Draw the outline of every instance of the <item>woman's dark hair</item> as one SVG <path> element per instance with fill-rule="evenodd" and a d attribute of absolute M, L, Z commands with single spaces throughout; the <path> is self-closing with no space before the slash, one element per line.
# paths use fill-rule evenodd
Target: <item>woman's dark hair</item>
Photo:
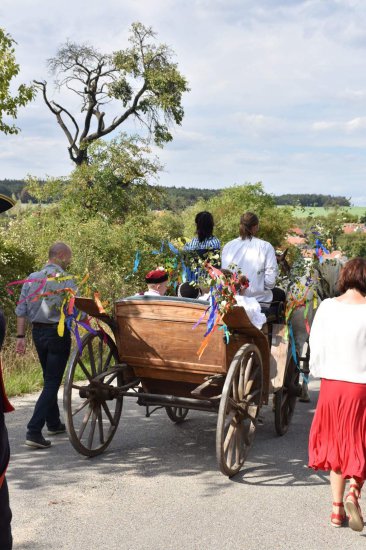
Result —
<path fill-rule="evenodd" d="M 239 233 L 241 238 L 243 239 L 247 239 L 247 238 L 251 239 L 253 235 L 252 231 L 253 227 L 254 227 L 259 224 L 259 220 L 256 214 L 255 214 L 251 212 L 246 212 L 241 216 L 240 220 Z"/>
<path fill-rule="evenodd" d="M 338 291 L 342 294 L 349 289 L 354 289 L 360 292 L 364 296 L 366 296 L 366 258 L 358 257 L 350 260 L 345 264 L 340 273 L 340 276 L 338 282 Z"/>
<path fill-rule="evenodd" d="M 206 238 L 212 237 L 213 233 L 214 222 L 213 217 L 211 213 L 207 211 L 203 211 L 196 214 L 195 221 L 197 230 L 198 240 L 203 242 Z"/>

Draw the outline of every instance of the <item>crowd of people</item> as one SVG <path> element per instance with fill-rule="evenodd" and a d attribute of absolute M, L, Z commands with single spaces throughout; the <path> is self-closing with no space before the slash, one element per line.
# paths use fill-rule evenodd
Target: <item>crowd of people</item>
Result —
<path fill-rule="evenodd" d="M 356 258 L 348 262 L 342 270 L 339 285 L 340 296 L 322 302 L 315 317 L 310 336 L 311 360 L 311 373 L 321 379 L 320 395 L 309 438 L 309 464 L 311 468 L 329 471 L 333 500 L 331 523 L 335 528 L 345 525 L 348 519 L 350 528 L 360 531 L 364 527 L 359 502 L 362 485 L 366 476 L 366 259 Z M 23 286 L 16 310 L 17 320 L 17 353 L 24 354 L 26 347 L 26 325 L 31 323 L 33 341 L 42 368 L 44 384 L 27 427 L 25 443 L 31 447 L 43 449 L 51 447 L 51 441 L 43 436 L 42 431 L 45 425 L 49 436 L 55 436 L 66 431 L 57 402 L 57 395 L 70 353 L 71 336 L 67 326 L 60 336 L 58 329 L 61 312 L 62 295 L 59 291 L 66 288 L 76 289 L 76 283 L 66 272 L 73 253 L 66 243 L 58 242 L 50 247 L 47 263 L 38 271 L 29 275 L 28 280 Z M 255 325 L 260 328 L 266 319 L 265 314 L 275 302 L 285 301 L 285 292 L 275 286 L 278 272 L 275 250 L 271 244 L 259 238 L 259 220 L 255 213 L 247 212 L 240 217 L 239 236 L 221 247 L 220 240 L 214 236 L 214 221 L 211 213 L 204 211 L 196 215 L 196 236 L 184 246 L 184 251 L 204 259 L 208 253 L 219 259 L 215 263 L 227 277 L 237 269 L 241 274 L 236 283 L 237 303 L 246 309 Z M 9 446 L 3 414 L 13 409 L 7 399 L 0 371 L 0 549 L 7 550 L 11 548 L 11 514 L 5 473 L 9 458 Z M 169 275 L 164 269 L 156 268 L 145 275 L 147 290 L 141 294 L 150 297 L 160 297 L 166 294 L 169 283 Z M 194 283 L 186 281 L 177 288 L 178 297 L 196 299 L 208 299 L 207 288 L 200 288 L 197 276 Z M 39 291 L 39 280 L 47 281 L 48 299 L 31 300 Z M 5 336 L 5 319 L 0 311 L 0 347 Z M 10 199 L 0 204 L 3 211 L 12 206 Z M 350 479 L 349 492 L 344 500 L 346 479 Z"/>

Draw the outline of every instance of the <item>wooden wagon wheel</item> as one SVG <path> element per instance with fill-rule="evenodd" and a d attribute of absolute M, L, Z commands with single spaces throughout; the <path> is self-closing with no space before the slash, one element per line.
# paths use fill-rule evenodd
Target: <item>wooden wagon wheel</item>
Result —
<path fill-rule="evenodd" d="M 165 407 L 167 414 L 170 419 L 171 420 L 176 423 L 182 423 L 186 417 L 189 411 L 189 409 L 181 407 L 174 407 L 169 406 Z"/>
<path fill-rule="evenodd" d="M 82 352 L 77 347 L 70 360 L 65 380 L 64 393 L 64 408 L 65 420 L 70 440 L 74 448 L 80 453 L 89 457 L 95 456 L 103 452 L 110 443 L 118 426 L 123 404 L 123 397 L 113 395 L 114 390 L 123 384 L 122 372 L 117 368 L 112 368 L 119 363 L 118 352 L 115 343 L 108 335 L 99 332 L 95 335 L 89 333 L 82 338 Z"/>
<path fill-rule="evenodd" d="M 300 372 L 297 366 L 291 351 L 289 348 L 287 364 L 283 387 L 274 394 L 275 427 L 276 433 L 279 435 L 284 435 L 288 430 L 295 409 L 297 398 L 301 390 L 299 383 Z"/>
<path fill-rule="evenodd" d="M 260 350 L 254 344 L 245 344 L 237 352 L 229 368 L 223 388 L 218 415 L 216 439 L 216 453 L 218 466 L 222 473 L 230 477 L 236 474 L 243 465 L 254 438 L 258 415 L 262 401 L 263 370 Z"/>

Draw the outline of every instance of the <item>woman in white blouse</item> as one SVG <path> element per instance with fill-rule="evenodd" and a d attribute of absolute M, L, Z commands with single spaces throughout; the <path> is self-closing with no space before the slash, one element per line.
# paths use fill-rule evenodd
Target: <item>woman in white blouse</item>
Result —
<path fill-rule="evenodd" d="M 346 522 L 346 511 L 349 518 L 349 525 L 353 530 L 363 531 L 363 519 L 358 501 L 363 483 L 366 478 L 366 258 L 356 258 L 347 262 L 341 271 L 338 287 L 340 297 L 323 300 L 317 312 L 310 332 L 310 370 L 312 375 L 321 378 L 320 394 L 309 436 L 309 467 L 329 471 L 333 500 L 333 510 L 331 516 L 331 526 L 340 527 Z M 349 491 L 344 501 L 346 479 L 350 479 Z"/>
<path fill-rule="evenodd" d="M 224 247 L 222 251 L 222 268 L 227 268 L 232 269 L 236 265 L 249 280 L 249 287 L 245 293 L 246 296 L 256 298 L 259 302 L 270 305 L 274 298 L 272 290 L 275 286 L 276 279 L 278 274 L 278 267 L 274 248 L 270 243 L 256 237 L 259 230 L 259 220 L 255 213 L 247 212 L 240 217 L 239 237 L 228 242 Z M 280 300 L 284 300 L 285 297 L 283 291 L 277 290 L 282 292 Z"/>

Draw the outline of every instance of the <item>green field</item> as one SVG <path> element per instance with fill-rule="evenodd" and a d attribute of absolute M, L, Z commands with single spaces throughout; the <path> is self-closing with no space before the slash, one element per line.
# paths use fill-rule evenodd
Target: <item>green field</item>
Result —
<path fill-rule="evenodd" d="M 332 211 L 332 209 L 321 207 L 299 207 L 295 209 L 295 216 L 299 218 L 304 218 L 312 214 L 316 216 L 325 216 Z M 366 206 L 355 206 L 353 207 L 343 207 L 342 210 L 349 212 L 353 215 L 357 216 L 361 216 L 366 214 Z"/>

